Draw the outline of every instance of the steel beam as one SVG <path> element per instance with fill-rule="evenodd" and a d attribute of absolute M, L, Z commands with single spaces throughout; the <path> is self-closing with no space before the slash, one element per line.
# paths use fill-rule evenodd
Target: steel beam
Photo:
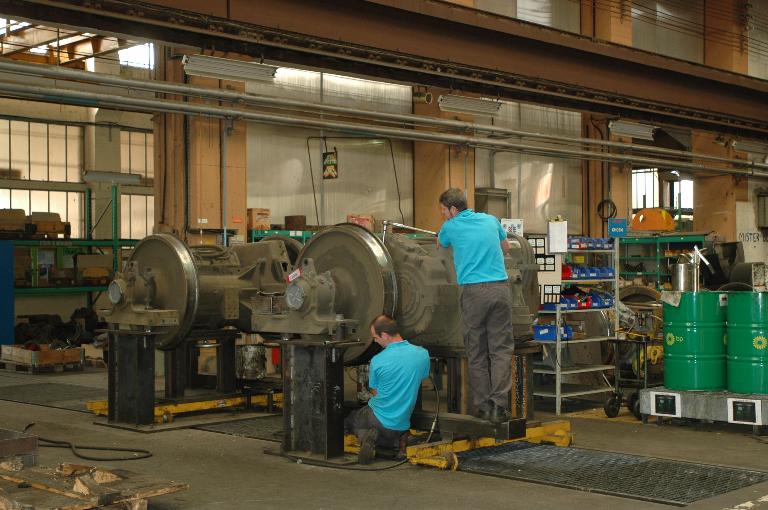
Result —
<path fill-rule="evenodd" d="M 248 54 L 276 61 L 313 66 L 397 81 L 454 88 L 512 99 L 625 116 L 648 121 L 731 132 L 748 136 L 764 136 L 768 131 L 768 86 L 762 81 L 609 44 L 511 19 L 463 8 L 444 2 L 330 0 L 322 3 L 309 0 L 263 0 L 256 11 L 247 0 L 196 1 L 156 0 L 150 3 L 104 0 L 96 4 L 85 0 L 0 0 L 0 11 L 14 17 L 175 44 Z"/>

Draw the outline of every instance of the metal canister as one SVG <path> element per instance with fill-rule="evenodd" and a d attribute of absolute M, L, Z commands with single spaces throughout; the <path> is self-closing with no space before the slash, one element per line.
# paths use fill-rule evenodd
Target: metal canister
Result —
<path fill-rule="evenodd" d="M 677 263 L 671 265 L 672 281 L 672 289 L 675 291 L 692 291 L 691 265 L 687 263 Z"/>
<path fill-rule="evenodd" d="M 263 379 L 266 375 L 266 351 L 264 345 L 251 344 L 245 345 L 237 346 L 236 357 L 236 374 L 239 379 L 252 380 Z"/>
<path fill-rule="evenodd" d="M 665 300 L 664 305 L 664 384 L 667 388 L 675 390 L 715 390 L 724 389 L 726 384 L 726 347 L 725 340 L 726 324 L 727 294 L 714 292 L 680 292 L 679 306 L 674 306 Z"/>
<path fill-rule="evenodd" d="M 768 394 L 768 292 L 729 292 L 727 336 L 727 387 L 729 391 L 740 393 L 761 394 Z"/>

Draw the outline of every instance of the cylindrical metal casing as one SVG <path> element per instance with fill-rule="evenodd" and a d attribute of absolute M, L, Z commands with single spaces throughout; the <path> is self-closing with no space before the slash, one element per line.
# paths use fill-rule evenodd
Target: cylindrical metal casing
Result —
<path fill-rule="evenodd" d="M 675 390 L 717 390 L 725 388 L 726 380 L 726 363 L 725 328 L 727 299 L 725 293 L 709 292 L 681 292 L 679 307 L 664 303 L 664 384 L 667 388 Z"/>
<path fill-rule="evenodd" d="M 727 390 L 738 393 L 761 394 L 768 394 L 768 292 L 730 292 L 727 317 Z"/>

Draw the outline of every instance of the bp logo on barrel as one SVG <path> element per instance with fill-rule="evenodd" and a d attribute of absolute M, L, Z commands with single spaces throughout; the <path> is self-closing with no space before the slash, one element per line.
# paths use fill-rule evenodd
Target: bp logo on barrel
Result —
<path fill-rule="evenodd" d="M 766 337 L 762 336 L 758 336 L 753 339 L 753 345 L 755 349 L 762 350 L 766 349 L 767 346 L 768 348 L 768 340 Z"/>
<path fill-rule="evenodd" d="M 666 338 L 666 343 L 671 346 L 674 345 L 675 341 L 675 336 L 674 334 L 670 332 L 671 333 L 667 333 Z"/>

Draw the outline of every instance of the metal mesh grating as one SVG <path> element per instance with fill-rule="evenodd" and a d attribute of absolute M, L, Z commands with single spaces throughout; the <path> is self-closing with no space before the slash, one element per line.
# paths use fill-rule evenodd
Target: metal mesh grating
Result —
<path fill-rule="evenodd" d="M 567 448 L 518 442 L 505 445 L 466 452 L 458 455 L 460 469 L 464 471 L 508 478 L 660 503 L 682 506 L 768 480 L 768 472 L 756 471 L 675 461 L 639 456 L 573 448 Z"/>
<path fill-rule="evenodd" d="M 87 411 L 85 405 L 88 400 L 106 399 L 108 390 L 83 386 L 60 383 L 33 383 L 28 384 L 0 387 L 0 400 L 5 400 L 79 411 Z"/>
<path fill-rule="evenodd" d="M 209 425 L 202 425 L 194 428 L 206 431 L 228 434 L 269 441 L 273 441 L 278 442 L 282 441 L 283 416 L 263 416 L 261 417 Z"/>

